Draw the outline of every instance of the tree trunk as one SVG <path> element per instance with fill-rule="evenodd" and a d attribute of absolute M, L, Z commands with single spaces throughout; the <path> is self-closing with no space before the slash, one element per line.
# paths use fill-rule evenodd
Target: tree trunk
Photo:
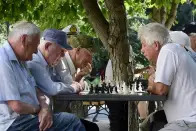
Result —
<path fill-rule="evenodd" d="M 129 79 L 128 72 L 132 72 L 132 70 L 128 70 L 128 67 L 130 67 L 129 58 L 130 46 L 129 48 L 127 33 L 127 20 L 124 3 L 124 0 L 117 0 L 119 1 L 113 0 L 105 0 L 106 7 L 108 8 L 109 20 L 109 31 L 108 42 L 109 46 L 108 50 L 110 54 L 110 57 L 112 62 L 113 72 L 113 77 L 115 81 L 120 82 L 128 82 L 128 77 Z"/>
<path fill-rule="evenodd" d="M 127 21 L 126 12 L 124 4 L 124 0 L 105 0 L 105 4 L 108 11 L 109 18 L 109 22 L 105 19 L 98 5 L 97 0 L 82 0 L 83 5 L 85 9 L 90 22 L 91 22 L 93 27 L 98 35 L 104 46 L 108 51 L 112 62 L 113 72 L 113 78 L 118 84 L 122 84 L 123 81 L 127 83 L 130 79 L 132 81 L 133 76 L 131 62 L 132 64 L 132 56 L 130 50 L 130 48 L 132 52 L 132 48 L 128 46 L 130 45 L 128 40 L 127 31 Z M 136 126 L 138 116 L 133 113 L 131 113 L 131 121 L 129 121 L 129 131 L 134 131 L 139 130 L 138 125 Z M 138 107 L 134 104 L 130 106 L 134 109 Z M 133 128 L 130 127 L 135 127 Z"/>
<path fill-rule="evenodd" d="M 105 0 L 106 7 L 108 8 L 108 13 L 110 17 L 108 22 L 103 15 L 98 5 L 97 0 L 82 0 L 83 5 L 85 9 L 90 22 L 91 22 L 93 27 L 98 35 L 104 46 L 108 51 L 112 62 L 114 81 L 118 81 L 119 82 L 123 81 L 128 82 L 128 71 L 132 73 L 132 70 L 127 70 L 131 68 L 129 60 L 129 47 L 127 33 L 127 21 L 125 9 L 124 4 L 124 0 Z"/>

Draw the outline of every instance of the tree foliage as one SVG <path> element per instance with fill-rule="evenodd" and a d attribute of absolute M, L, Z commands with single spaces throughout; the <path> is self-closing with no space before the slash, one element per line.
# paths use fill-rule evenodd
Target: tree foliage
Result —
<path fill-rule="evenodd" d="M 81 0 L 0 0 L 0 13 L 1 11 L 0 20 L 2 26 L 4 22 L 8 22 L 11 24 L 16 22 L 16 21 L 25 19 L 34 22 L 39 25 L 42 30 L 46 28 L 54 28 L 61 29 L 68 25 L 73 23 L 79 26 L 81 31 L 86 35 L 91 35 L 89 36 L 97 37 L 96 33 L 90 24 L 82 4 Z M 170 10 L 172 9 L 172 3 L 178 4 L 186 2 L 186 0 L 125 0 L 124 2 L 125 8 L 126 6 L 127 17 L 129 21 L 132 25 L 128 26 L 137 31 L 138 27 L 142 22 L 133 21 L 133 18 L 143 19 L 143 18 L 149 18 L 153 21 L 158 21 L 156 22 L 164 23 L 163 17 L 169 18 L 170 14 Z M 108 10 L 105 4 L 105 0 L 99 0 L 98 2 L 100 10 L 108 22 L 109 18 Z M 138 50 L 139 48 L 137 44 L 133 45 L 133 51 L 138 54 L 139 52 Z M 129 35 L 133 43 L 136 38 Z M 4 25 L 1 31 L 7 32 Z M 161 12 L 164 8 L 165 12 Z M 143 59 L 143 57 L 135 59 Z M 196 3 L 196 0 L 193 0 L 194 3 Z M 160 17 L 160 16 L 162 16 L 162 22 Z M 148 17 L 146 15 L 147 12 Z M 159 12 L 157 13 L 154 12 Z"/>

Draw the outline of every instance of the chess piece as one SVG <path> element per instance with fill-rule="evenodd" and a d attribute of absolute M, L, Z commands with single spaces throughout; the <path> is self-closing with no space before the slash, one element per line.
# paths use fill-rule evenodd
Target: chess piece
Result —
<path fill-rule="evenodd" d="M 125 82 L 123 82 L 123 94 L 129 94 L 129 92 L 128 87 L 127 87 Z"/>
<path fill-rule="evenodd" d="M 101 93 L 104 94 L 105 92 L 105 85 L 106 84 L 102 83 L 101 88 Z"/>
<path fill-rule="evenodd" d="M 136 83 L 133 83 L 132 85 L 132 89 L 131 94 L 136 94 Z"/>
<path fill-rule="evenodd" d="M 110 94 L 110 84 L 109 82 L 107 87 L 106 85 L 106 88 L 107 94 Z"/>
<path fill-rule="evenodd" d="M 142 92 L 142 84 L 143 83 L 139 82 L 139 86 L 138 91 L 141 92 Z"/>
<path fill-rule="evenodd" d="M 118 92 L 118 90 L 116 85 L 114 87 L 116 95 Z"/>
<path fill-rule="evenodd" d="M 108 83 L 109 93 L 112 93 L 113 92 L 113 88 L 110 83 Z"/>
<path fill-rule="evenodd" d="M 134 92 L 137 92 L 137 82 L 135 82 L 134 87 Z"/>
<path fill-rule="evenodd" d="M 85 92 L 89 92 L 89 85 L 85 80 L 84 82 L 85 87 L 84 85 L 85 88 L 84 89 Z"/>
<path fill-rule="evenodd" d="M 98 94 L 99 92 L 99 86 L 97 84 L 95 87 L 95 93 Z"/>
<path fill-rule="evenodd" d="M 89 94 L 93 94 L 94 93 L 93 90 L 94 89 L 93 84 L 91 84 L 89 92 Z"/>

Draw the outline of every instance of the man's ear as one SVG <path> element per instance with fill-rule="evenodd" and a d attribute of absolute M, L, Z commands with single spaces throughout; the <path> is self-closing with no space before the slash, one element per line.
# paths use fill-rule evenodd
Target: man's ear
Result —
<path fill-rule="evenodd" d="M 53 43 L 47 42 L 45 45 L 45 50 L 48 50 L 49 46 Z"/>
<path fill-rule="evenodd" d="M 24 34 L 20 37 L 20 40 L 24 48 L 27 46 L 27 36 L 28 35 Z"/>
<path fill-rule="evenodd" d="M 160 50 L 161 46 L 159 42 L 157 41 L 154 42 L 155 49 L 156 51 Z"/>

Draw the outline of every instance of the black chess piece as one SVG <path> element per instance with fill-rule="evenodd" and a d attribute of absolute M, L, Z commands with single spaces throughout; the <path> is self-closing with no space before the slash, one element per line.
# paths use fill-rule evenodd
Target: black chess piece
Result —
<path fill-rule="evenodd" d="M 113 85 L 112 87 L 110 83 L 108 84 L 109 88 L 111 94 L 113 91 Z"/>
<path fill-rule="evenodd" d="M 118 93 L 117 86 L 114 86 L 115 92 Z"/>
<path fill-rule="evenodd" d="M 99 88 L 97 84 L 95 87 L 95 93 L 98 94 L 99 92 Z"/>
<path fill-rule="evenodd" d="M 89 92 L 89 94 L 93 94 L 93 85 L 91 84 Z"/>
<path fill-rule="evenodd" d="M 107 94 L 110 94 L 110 88 L 109 84 L 110 86 L 110 82 L 107 87 L 106 85 L 106 88 Z"/>
<path fill-rule="evenodd" d="M 103 82 L 101 89 L 101 93 L 104 94 L 105 92 L 105 84 Z"/>

